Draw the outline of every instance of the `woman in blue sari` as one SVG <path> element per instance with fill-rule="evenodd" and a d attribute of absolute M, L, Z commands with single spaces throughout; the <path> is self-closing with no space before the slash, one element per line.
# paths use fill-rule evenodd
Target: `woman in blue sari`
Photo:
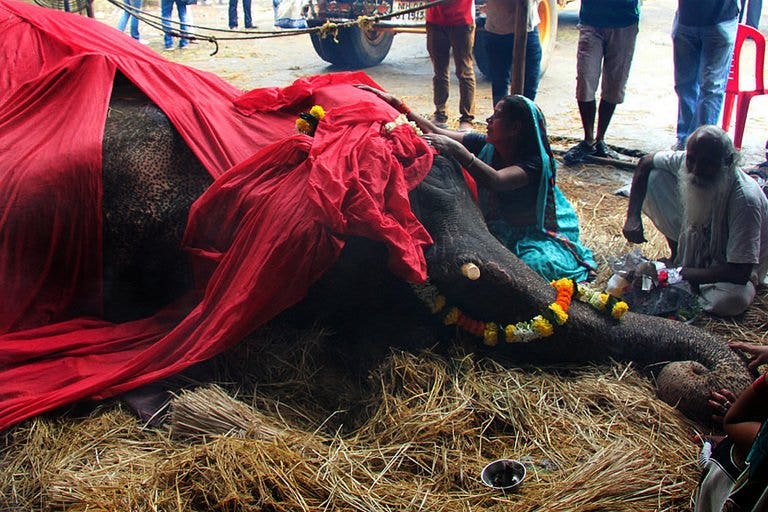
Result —
<path fill-rule="evenodd" d="M 454 131 L 440 128 L 421 116 L 412 112 L 400 101 L 390 94 L 367 87 L 361 87 L 373 92 L 402 112 L 424 132 L 424 138 L 441 153 L 454 158 L 471 174 L 478 184 L 479 203 L 491 233 L 523 261 L 548 280 L 566 277 L 579 281 L 587 280 L 596 267 L 591 251 L 580 244 L 578 219 L 573 208 L 555 183 L 555 161 L 548 142 L 543 114 L 534 103 L 522 96 L 512 95 L 504 97 L 496 104 L 493 115 L 487 119 L 487 134 Z"/>

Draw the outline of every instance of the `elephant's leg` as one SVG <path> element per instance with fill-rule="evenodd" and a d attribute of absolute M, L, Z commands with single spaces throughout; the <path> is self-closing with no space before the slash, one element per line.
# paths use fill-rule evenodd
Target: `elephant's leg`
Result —
<path fill-rule="evenodd" d="M 135 88 L 121 84 L 114 87 L 103 140 L 104 288 L 104 306 L 106 319 L 120 321 L 146 316 L 181 295 L 191 284 L 187 258 L 180 248 L 190 206 L 213 180 L 162 112 Z"/>

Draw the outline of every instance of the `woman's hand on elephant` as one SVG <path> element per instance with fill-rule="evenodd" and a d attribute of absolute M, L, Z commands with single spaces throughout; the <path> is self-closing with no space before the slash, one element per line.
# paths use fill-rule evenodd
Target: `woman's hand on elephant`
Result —
<path fill-rule="evenodd" d="M 717 423 L 722 423 L 726 413 L 727 413 L 731 406 L 738 398 L 732 391 L 723 388 L 717 391 L 711 391 L 708 403 L 713 412 L 712 416 L 712 420 Z"/>
<path fill-rule="evenodd" d="M 748 365 L 749 368 L 753 370 L 763 364 L 768 363 L 768 346 L 755 343 L 740 342 L 737 341 L 728 343 L 730 348 L 736 350 L 741 350 L 748 353 L 752 356 Z"/>
<path fill-rule="evenodd" d="M 391 94 L 376 88 L 370 86 L 366 84 L 356 84 L 355 87 L 370 92 L 374 94 L 390 105 L 398 109 L 402 103 L 398 98 Z"/>
<path fill-rule="evenodd" d="M 427 133 L 423 137 L 429 145 L 435 148 L 441 154 L 455 158 L 462 162 L 467 159 L 460 159 L 461 151 L 467 151 L 461 143 L 447 136 L 434 133 Z"/>

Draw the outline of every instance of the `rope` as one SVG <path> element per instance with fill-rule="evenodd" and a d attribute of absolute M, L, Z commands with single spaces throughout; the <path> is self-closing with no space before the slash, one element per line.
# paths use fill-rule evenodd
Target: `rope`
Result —
<path fill-rule="evenodd" d="M 429 8 L 451 0 L 432 0 L 423 5 L 379 15 L 369 16 L 360 16 L 355 20 L 334 22 L 328 19 L 322 26 L 300 29 L 258 30 L 238 30 L 224 29 L 199 25 L 185 24 L 188 30 L 181 30 L 181 21 L 167 20 L 172 27 L 169 32 L 162 24 L 162 17 L 124 3 L 120 0 L 106 0 L 110 3 L 134 16 L 140 21 L 154 28 L 176 37 L 187 39 L 191 41 L 206 41 L 216 46 L 210 57 L 218 53 L 219 41 L 250 40 L 263 39 L 317 33 L 321 38 L 332 37 L 334 41 L 338 42 L 337 38 L 340 29 L 357 26 L 364 30 L 374 30 L 377 22 Z M 226 37 L 214 35 L 201 35 L 189 30 L 194 29 L 217 33 L 226 33 Z M 233 32 L 240 35 L 232 36 Z"/>

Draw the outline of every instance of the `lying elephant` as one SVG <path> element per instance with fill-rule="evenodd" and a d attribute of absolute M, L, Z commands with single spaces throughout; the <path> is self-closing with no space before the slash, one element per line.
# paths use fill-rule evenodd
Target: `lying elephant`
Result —
<path fill-rule="evenodd" d="M 144 315 L 169 301 L 190 284 L 180 244 L 189 207 L 212 180 L 159 109 L 135 92 L 125 97 L 114 94 L 103 142 L 105 311 L 110 320 L 123 320 Z M 701 329 L 673 321 L 629 313 L 617 321 L 574 299 L 566 324 L 557 327 L 553 335 L 525 343 L 503 343 L 486 350 L 478 338 L 478 348 L 523 363 L 597 362 L 609 360 L 632 361 L 656 376 L 659 396 L 692 418 L 708 422 L 710 414 L 706 403 L 709 390 L 727 387 L 739 393 L 753 380 L 739 356 L 728 348 L 724 340 Z M 506 325 L 536 316 L 555 300 L 554 288 L 492 237 L 455 163 L 437 156 L 429 174 L 410 196 L 413 210 L 435 241 L 426 253 L 429 279 L 453 305 L 472 318 Z M 284 314 L 288 318 L 333 323 L 340 339 L 372 352 L 397 340 L 443 340 L 455 334 L 419 300 L 412 287 L 385 271 L 386 255 L 383 245 L 362 239 L 349 240 L 337 264 L 311 290 L 305 301 Z M 464 276 L 467 262 L 478 275 Z"/>

